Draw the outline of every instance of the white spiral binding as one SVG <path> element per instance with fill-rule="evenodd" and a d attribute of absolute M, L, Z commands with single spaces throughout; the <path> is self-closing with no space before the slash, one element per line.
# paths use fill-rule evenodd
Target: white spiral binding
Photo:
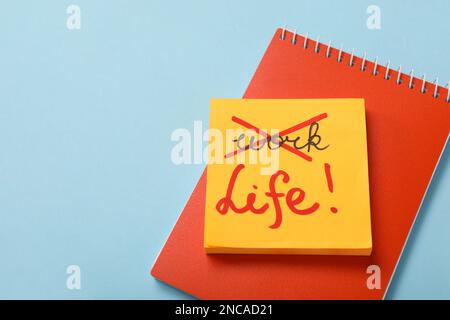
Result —
<path fill-rule="evenodd" d="M 314 52 L 317 53 L 319 53 L 320 36 L 317 37 L 317 38 Z"/>
<path fill-rule="evenodd" d="M 326 53 L 326 57 L 329 58 L 330 56 L 331 44 L 331 40 L 330 40 L 328 45 Z"/>
<path fill-rule="evenodd" d="M 422 82 L 421 91 L 420 89 L 421 93 L 426 93 L 426 74 L 424 74 L 422 78 Z"/>
<path fill-rule="evenodd" d="M 291 42 L 294 46 L 296 43 L 296 37 L 297 33 L 296 35 L 296 30 L 294 30 L 292 40 Z"/>
<path fill-rule="evenodd" d="M 286 28 L 286 26 L 284 26 L 282 30 L 282 32 L 280 36 L 280 40 L 285 40 Z"/>
<path fill-rule="evenodd" d="M 354 55 L 355 49 L 352 49 L 352 50 L 349 62 L 349 66 L 352 67 L 354 66 L 354 61 L 353 63 L 354 57 Z"/>
<path fill-rule="evenodd" d="M 424 74 L 421 79 L 421 83 L 420 92 L 424 94 L 427 93 L 427 85 L 432 83 L 426 82 L 426 75 Z M 434 86 L 432 97 L 437 99 L 439 96 L 439 80 L 437 77 L 432 85 Z M 386 70 L 383 76 L 384 80 L 390 80 L 391 61 L 389 60 L 386 65 Z M 402 70 L 402 66 L 400 65 L 397 72 L 396 84 L 400 85 L 403 83 L 402 78 L 403 75 Z M 409 75 L 408 89 L 414 89 L 414 69 L 412 69 Z M 364 51 L 360 69 L 362 71 L 366 71 L 367 54 Z M 373 61 L 374 67 L 371 74 L 377 77 L 378 73 L 378 57 Z M 302 36 L 295 31 L 292 32 L 291 45 L 297 45 L 297 35 Z M 319 54 L 320 50 L 320 37 L 317 37 L 314 49 L 314 53 Z M 343 46 L 342 44 L 338 52 L 337 61 L 342 63 L 343 59 Z M 353 67 L 354 65 L 355 50 L 352 49 L 348 66 Z M 331 39 L 327 46 L 325 56 L 330 59 L 331 56 Z M 302 37 L 304 37 L 303 48 L 307 50 L 308 46 L 309 35 L 308 33 Z M 286 39 L 286 26 L 284 26 L 279 39 L 283 41 Z M 450 103 L 450 82 L 444 87 L 448 88 L 448 92 L 445 101 Z"/>
<path fill-rule="evenodd" d="M 389 59 L 386 66 L 386 70 L 384 78 L 385 80 L 389 80 L 390 78 L 389 72 L 390 70 L 390 61 Z"/>
<path fill-rule="evenodd" d="M 364 53 L 361 65 L 361 71 L 365 71 L 366 69 L 366 65 L 365 67 L 366 63 L 366 58 L 367 56 L 365 51 Z"/>
<path fill-rule="evenodd" d="M 378 65 L 378 56 L 377 56 L 374 62 L 374 68 L 372 74 L 372 75 L 376 76 L 378 73 L 377 69 Z"/>
<path fill-rule="evenodd" d="M 402 74 L 402 66 L 400 65 L 398 69 L 398 74 L 396 82 L 398 85 L 402 84 L 401 76 Z"/>
<path fill-rule="evenodd" d="M 433 95 L 434 98 L 438 98 L 439 94 L 438 93 L 438 87 L 439 87 L 438 83 L 438 79 L 437 77 L 434 83 L 435 87 Z"/>
<path fill-rule="evenodd" d="M 339 51 L 339 52 L 337 61 L 340 62 L 342 62 L 343 45 L 342 43 Z"/>
<path fill-rule="evenodd" d="M 447 84 L 448 92 L 447 96 L 446 101 L 450 103 L 450 82 Z"/>
<path fill-rule="evenodd" d="M 412 69 L 409 76 L 410 78 L 409 85 L 407 86 L 411 89 L 415 88 L 414 87 L 414 69 Z"/>

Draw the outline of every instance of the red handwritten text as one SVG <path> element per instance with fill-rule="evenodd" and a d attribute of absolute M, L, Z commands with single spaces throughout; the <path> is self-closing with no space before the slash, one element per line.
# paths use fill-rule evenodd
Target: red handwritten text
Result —
<path fill-rule="evenodd" d="M 276 184 L 280 177 L 281 181 L 286 184 L 289 182 L 290 178 L 289 174 L 283 170 L 279 170 L 270 177 L 269 184 L 269 191 L 264 194 L 271 199 L 271 203 L 273 204 L 275 215 L 275 222 L 269 227 L 273 229 L 279 228 L 282 222 L 282 218 L 283 216 L 281 207 L 280 198 L 286 197 L 285 202 L 292 213 L 299 215 L 308 215 L 317 211 L 320 205 L 316 202 L 312 206 L 301 209 L 298 206 L 305 200 L 305 192 L 301 189 L 297 187 L 291 188 L 286 194 L 281 192 L 276 192 Z M 232 199 L 233 191 L 235 185 L 239 174 L 245 168 L 245 164 L 239 164 L 234 170 L 230 179 L 225 197 L 219 200 L 216 205 L 216 209 L 220 214 L 224 215 L 228 213 L 229 209 L 238 214 L 242 214 L 247 212 L 251 212 L 255 214 L 264 214 L 269 210 L 270 204 L 266 202 L 261 206 L 255 208 L 256 194 L 252 192 L 247 195 L 246 204 L 242 207 L 238 207 Z M 255 190 L 258 186 L 254 186 Z"/>

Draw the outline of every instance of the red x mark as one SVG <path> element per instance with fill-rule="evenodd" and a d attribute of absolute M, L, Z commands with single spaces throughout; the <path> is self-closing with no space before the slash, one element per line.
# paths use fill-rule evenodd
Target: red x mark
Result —
<path fill-rule="evenodd" d="M 291 133 L 292 133 L 321 120 L 327 117 L 327 112 L 319 115 L 298 124 L 284 130 L 279 133 L 280 138 Z M 265 137 L 257 141 L 256 144 L 257 145 L 272 138 L 268 133 L 249 123 L 233 115 L 232 121 L 239 124 L 245 128 L 250 129 Z M 283 144 L 279 145 L 285 149 L 295 154 L 308 161 L 312 161 L 312 157 L 289 145 Z M 246 151 L 251 148 L 249 144 L 244 147 L 244 148 L 236 150 L 225 155 L 225 159 L 231 157 L 241 152 Z"/>

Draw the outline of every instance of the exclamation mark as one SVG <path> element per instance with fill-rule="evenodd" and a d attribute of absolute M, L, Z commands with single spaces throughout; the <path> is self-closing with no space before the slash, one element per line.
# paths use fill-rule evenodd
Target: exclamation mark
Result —
<path fill-rule="evenodd" d="M 330 192 L 331 193 L 333 193 L 334 188 L 333 187 L 333 182 L 331 174 L 331 168 L 330 164 L 326 163 L 325 162 L 324 167 L 325 173 L 327 181 L 327 185 Z M 338 211 L 339 210 L 335 207 L 331 207 L 330 210 L 332 213 L 336 214 Z"/>

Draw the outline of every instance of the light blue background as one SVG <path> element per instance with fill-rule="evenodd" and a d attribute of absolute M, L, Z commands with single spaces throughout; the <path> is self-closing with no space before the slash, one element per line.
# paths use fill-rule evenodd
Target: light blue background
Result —
<path fill-rule="evenodd" d="M 377 54 L 384 64 L 389 57 L 395 66 L 401 63 L 407 71 L 413 66 L 419 74 L 426 72 L 428 77 L 450 80 L 449 1 L 423 1 L 141 1 L 57 0 L 51 1 L 2 1 L 0 17 L 0 298 L 54 298 L 71 299 L 86 298 L 187 298 L 184 294 L 152 279 L 149 270 L 199 177 L 204 166 L 175 166 L 170 162 L 171 132 L 180 127 L 192 129 L 194 120 L 207 120 L 210 97 L 241 97 L 276 28 L 284 24 L 336 44 L 344 43 L 346 49 L 355 48 L 360 55 L 364 49 L 372 60 Z M 450 298 L 450 196 L 450 149 L 444 156 L 388 295 L 392 299 L 415 298 Z M 81 6 L 82 30 L 70 31 L 66 28 L 66 7 L 73 3 Z M 66 267 L 71 264 L 80 265 L 82 272 L 82 289 L 71 291 L 66 288 Z M 368 31 L 366 9 L 369 4 L 380 5 L 382 12 L 382 30 Z"/>

